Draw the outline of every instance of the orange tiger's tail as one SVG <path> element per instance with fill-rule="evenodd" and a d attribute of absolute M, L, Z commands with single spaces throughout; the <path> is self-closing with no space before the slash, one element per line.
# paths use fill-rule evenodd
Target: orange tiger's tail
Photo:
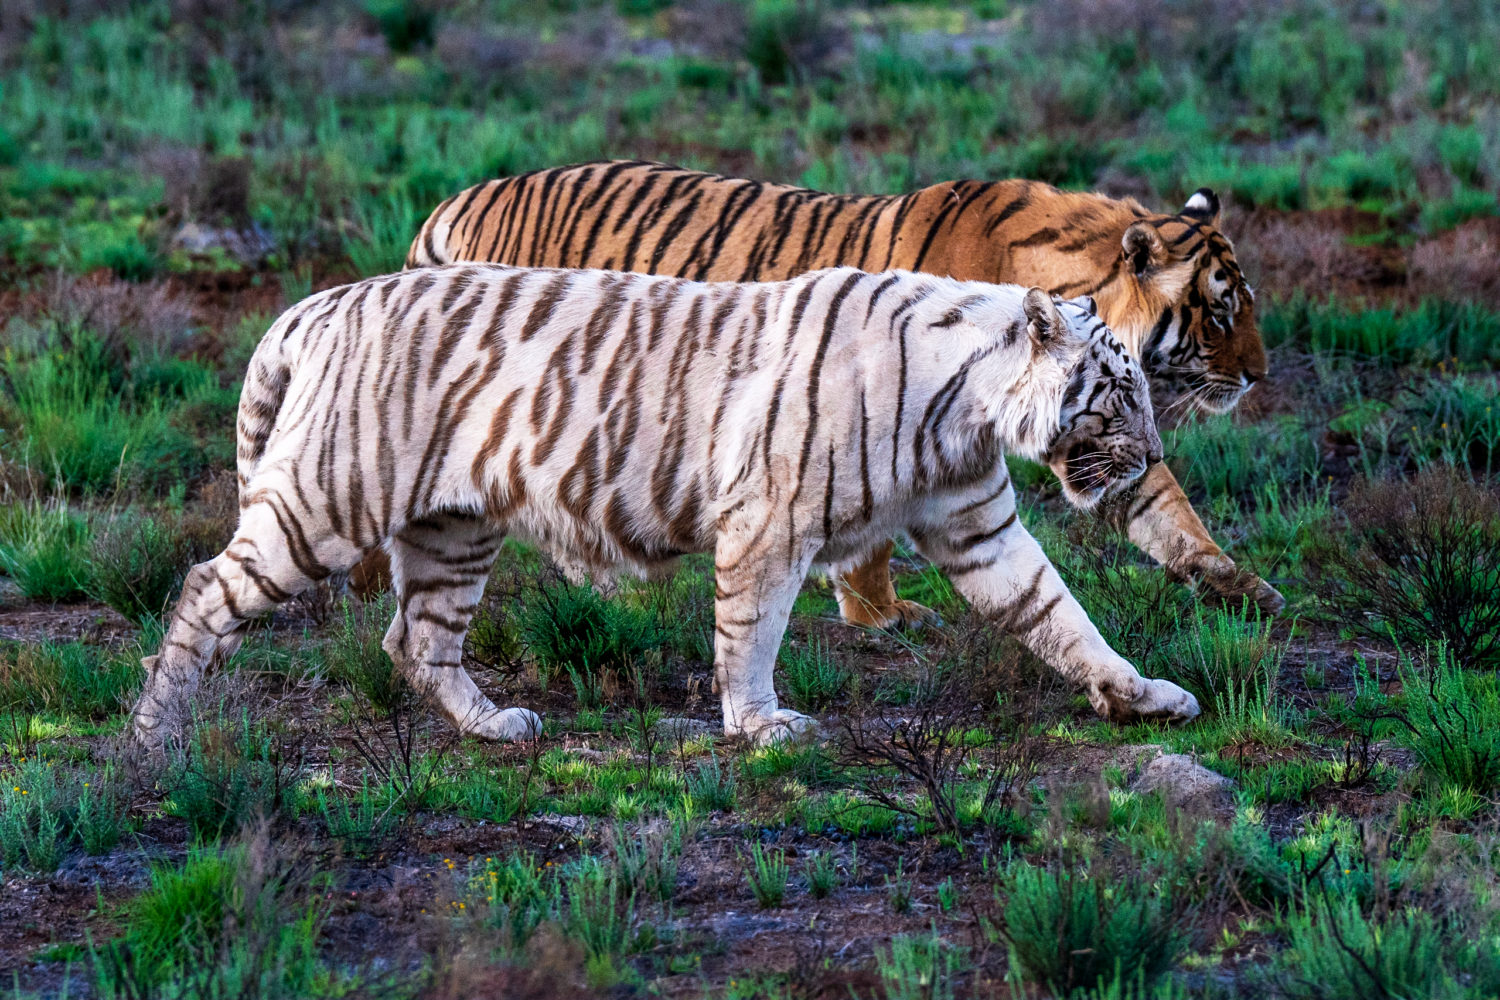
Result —
<path fill-rule="evenodd" d="M 448 238 L 451 228 L 450 211 L 458 197 L 466 192 L 460 192 L 442 202 L 428 217 L 411 245 L 404 263 L 404 269 L 439 266 L 456 262 L 448 245 Z"/>

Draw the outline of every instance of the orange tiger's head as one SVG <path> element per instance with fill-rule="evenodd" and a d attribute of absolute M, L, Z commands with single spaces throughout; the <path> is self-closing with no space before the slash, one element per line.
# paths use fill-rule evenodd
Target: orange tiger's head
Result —
<path fill-rule="evenodd" d="M 1267 375 L 1267 359 L 1254 311 L 1254 294 L 1237 263 L 1233 247 L 1218 228 L 1220 202 L 1212 191 L 1203 187 L 1193 194 L 1179 214 L 1145 216 L 1127 226 L 1121 242 L 1120 269 L 1130 290 L 1129 309 L 1139 323 L 1109 321 L 1117 327 L 1138 326 L 1140 359 L 1155 384 L 1186 397 L 1193 405 L 1217 414 L 1231 409 L 1253 384 Z"/>

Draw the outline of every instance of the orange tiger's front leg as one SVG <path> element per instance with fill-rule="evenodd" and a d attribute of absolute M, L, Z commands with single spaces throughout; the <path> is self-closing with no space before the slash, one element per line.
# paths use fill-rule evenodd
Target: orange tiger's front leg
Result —
<path fill-rule="evenodd" d="M 1174 576 L 1186 582 L 1200 581 L 1222 598 L 1237 602 L 1247 595 L 1264 614 L 1275 615 L 1285 607 L 1285 598 L 1273 587 L 1250 571 L 1242 569 L 1215 543 L 1165 462 L 1156 462 L 1131 489 L 1111 503 L 1105 514 L 1117 527 L 1124 527 L 1132 543 L 1163 565 Z"/>
<path fill-rule="evenodd" d="M 852 625 L 869 628 L 893 628 L 938 623 L 940 619 L 936 612 L 918 603 L 898 598 L 894 589 L 889 568 L 894 548 L 893 542 L 887 541 L 874 549 L 868 559 L 840 576 L 837 582 L 837 599 L 843 620 Z"/>

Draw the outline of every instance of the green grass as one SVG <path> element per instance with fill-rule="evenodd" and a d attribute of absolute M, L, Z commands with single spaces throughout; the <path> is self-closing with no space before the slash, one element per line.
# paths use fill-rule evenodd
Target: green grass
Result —
<path fill-rule="evenodd" d="M 182 817 L 196 836 L 207 839 L 230 835 L 272 817 L 291 805 L 300 761 L 287 759 L 284 749 L 262 723 L 252 721 L 247 712 L 237 718 L 222 711 L 215 716 L 200 719 L 169 770 L 164 783 L 172 812 Z"/>
<path fill-rule="evenodd" d="M 1432 780 L 1487 796 L 1500 788 L 1500 691 L 1494 674 L 1479 675 L 1463 671 L 1441 646 L 1428 660 L 1424 670 L 1409 663 L 1402 675 L 1405 709 L 1399 716 L 1404 726 L 1397 736 L 1414 751 L 1425 772 Z"/>
<path fill-rule="evenodd" d="M 101 769 L 81 768 L 34 756 L 8 767 L 0 765 L 0 864 L 7 870 L 16 868 L 43 873 L 57 869 L 70 849 L 81 849 L 91 855 L 103 854 L 115 846 L 130 826 L 127 815 L 131 802 L 131 790 L 115 769 L 107 765 Z"/>
<path fill-rule="evenodd" d="M 48 503 L 34 501 L 28 504 L 12 504 L 0 508 L 0 571 L 13 580 L 25 597 L 50 602 L 76 600 L 84 595 L 83 563 L 89 540 L 90 527 L 87 517 L 58 502 Z"/>
<path fill-rule="evenodd" d="M 899 935 L 892 939 L 888 950 L 877 950 L 878 971 L 888 1000 L 950 1000 L 954 997 L 958 977 L 966 968 L 964 951 L 949 944 L 936 934 L 921 935 Z"/>
<path fill-rule="evenodd" d="M 827 898 L 837 887 L 839 881 L 834 859 L 827 851 L 814 851 L 805 855 L 803 878 L 805 888 L 811 898 L 818 899 Z"/>
<path fill-rule="evenodd" d="M 355 204 L 354 217 L 355 226 L 345 238 L 345 249 L 357 274 L 366 277 L 399 271 L 422 220 L 410 197 L 403 192 L 361 199 Z"/>
<path fill-rule="evenodd" d="M 767 850 L 759 842 L 751 845 L 748 869 L 746 873 L 746 880 L 757 903 L 763 909 L 771 909 L 781 906 L 784 900 L 789 868 L 784 849 Z"/>
<path fill-rule="evenodd" d="M 1467 363 L 1492 363 L 1500 360 L 1500 314 L 1475 303 L 1425 298 L 1408 310 L 1333 299 L 1315 299 L 1299 294 L 1283 301 L 1271 301 L 1260 312 L 1260 327 L 1268 347 L 1288 345 L 1314 353 L 1340 352 L 1397 364 L 1431 364 L 1452 358 Z"/>
<path fill-rule="evenodd" d="M 825 643 L 815 638 L 803 645 L 784 647 L 780 657 L 779 680 L 792 706 L 804 712 L 815 713 L 825 710 L 842 695 L 849 682 L 850 672 L 832 654 Z"/>
<path fill-rule="evenodd" d="M 97 988 L 104 997 L 254 995 L 283 998 L 342 995 L 348 984 L 347 974 L 325 967 L 318 956 L 317 942 L 326 913 L 313 890 L 319 881 L 308 882 L 274 856 L 264 841 L 221 848 L 191 848 L 184 863 L 153 866 L 149 888 L 124 908 L 121 935 L 94 948 L 93 963 Z"/>
<path fill-rule="evenodd" d="M 558 582 L 542 585 L 522 598 L 518 627 L 526 650 L 548 677 L 572 672 L 581 679 L 596 680 L 603 671 L 620 672 L 639 664 L 647 652 L 660 647 L 666 639 L 652 615 L 635 606 L 603 598 L 591 587 Z"/>
<path fill-rule="evenodd" d="M 1368 915 L 1352 900 L 1324 900 L 1291 911 L 1283 923 L 1289 946 L 1278 956 L 1273 983 L 1282 995 L 1309 1000 L 1360 1000 L 1372 996 L 1403 997 L 1407 996 L 1475 998 L 1491 995 L 1500 987 L 1500 956 L 1491 940 L 1458 935 L 1429 913 L 1404 908 L 1381 918 Z"/>
<path fill-rule="evenodd" d="M 1173 964 L 1185 944 L 1171 902 L 1141 880 L 1089 875 L 1060 867 L 1048 869 L 1022 864 L 1012 867 L 1003 881 L 1004 909 L 1001 930 L 1027 980 L 1043 985 L 1064 996 L 1079 988 L 1092 988 L 1120 974 L 1153 983 Z"/>
<path fill-rule="evenodd" d="M 137 650 L 128 647 L 118 651 L 77 642 L 43 642 L 0 642 L 0 708 L 15 708 L 27 713 L 48 713 L 68 715 L 90 720 L 104 720 L 114 717 L 131 702 L 142 677 Z"/>

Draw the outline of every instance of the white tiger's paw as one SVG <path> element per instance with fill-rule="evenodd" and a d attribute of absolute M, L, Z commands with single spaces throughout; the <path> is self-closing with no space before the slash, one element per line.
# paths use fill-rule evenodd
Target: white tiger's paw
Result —
<path fill-rule="evenodd" d="M 1132 672 L 1128 675 L 1101 680 L 1092 686 L 1089 693 L 1091 702 L 1099 715 L 1113 722 L 1125 723 L 1146 719 L 1157 719 L 1173 722 L 1184 722 L 1199 716 L 1200 708 L 1194 695 L 1170 681 L 1144 678 Z"/>
<path fill-rule="evenodd" d="M 528 709 L 514 707 L 489 714 L 476 722 L 461 728 L 464 734 L 495 742 L 516 742 L 539 738 L 542 732 L 542 720 L 538 714 Z"/>
<path fill-rule="evenodd" d="M 1200 707 L 1196 698 L 1192 693 L 1169 681 L 1162 679 L 1144 679 L 1145 691 L 1133 706 L 1136 715 L 1141 718 L 1163 719 L 1170 722 L 1186 722 L 1200 715 Z"/>
<path fill-rule="evenodd" d="M 815 733 L 819 723 L 813 718 L 790 709 L 777 709 L 767 714 L 750 716 L 744 719 L 741 725 L 735 726 L 726 722 L 725 731 L 728 736 L 744 736 L 763 746 L 782 741 L 793 740 Z"/>

